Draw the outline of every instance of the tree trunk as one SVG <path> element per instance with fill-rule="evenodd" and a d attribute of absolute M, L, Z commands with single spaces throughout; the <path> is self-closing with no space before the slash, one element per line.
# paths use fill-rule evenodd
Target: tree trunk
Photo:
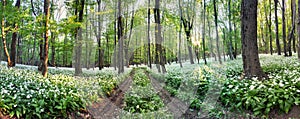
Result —
<path fill-rule="evenodd" d="M 186 13 L 188 17 L 186 18 L 183 17 L 181 4 L 180 0 L 179 0 L 179 4 L 180 14 L 181 20 L 183 24 L 185 30 L 187 41 L 188 52 L 191 65 L 192 64 L 194 64 L 193 54 L 191 38 L 191 30 L 193 29 L 193 25 L 194 15 L 190 16 L 190 14 L 187 9 Z M 192 7 L 195 8 L 195 5 Z"/>
<path fill-rule="evenodd" d="M 207 64 L 206 56 L 205 51 L 206 48 L 205 47 L 206 43 L 205 45 L 205 25 L 206 21 L 205 23 L 206 17 L 206 0 L 204 0 L 203 3 L 204 6 L 202 7 L 204 8 L 203 13 L 203 25 L 202 36 L 202 40 L 203 44 L 202 42 L 203 48 L 203 59 L 205 64 Z"/>
<path fill-rule="evenodd" d="M 278 55 L 281 55 L 281 50 L 279 38 L 279 34 L 278 19 L 277 10 L 278 0 L 274 0 L 275 4 L 275 24 L 276 38 L 276 44 Z"/>
<path fill-rule="evenodd" d="M 216 56 L 214 52 L 213 41 L 211 35 L 211 25 L 209 17 L 207 17 L 208 27 L 208 36 L 210 43 L 210 55 L 211 59 L 213 56 L 216 62 L 217 60 Z M 206 16 L 209 16 L 209 12 L 208 10 L 208 15 Z"/>
<path fill-rule="evenodd" d="M 163 47 L 162 43 L 163 41 L 161 33 L 161 23 L 160 18 L 161 20 L 160 15 L 160 0 L 155 0 L 154 16 L 155 20 L 155 34 L 156 50 L 157 48 L 156 53 L 157 57 L 156 58 L 160 57 L 159 58 L 159 59 L 157 63 L 160 64 L 162 72 L 165 73 L 166 73 L 165 62 L 165 52 L 163 51 Z"/>
<path fill-rule="evenodd" d="M 282 33 L 283 31 L 282 39 L 283 37 L 282 41 L 283 39 L 284 49 L 284 56 L 288 56 L 287 51 L 286 35 L 286 28 L 285 13 L 285 2 L 284 1 L 286 0 L 282 0 Z"/>
<path fill-rule="evenodd" d="M 114 20 L 115 18 L 114 23 L 114 32 L 115 30 L 114 37 L 114 53 L 113 62 L 114 68 L 116 71 L 117 67 L 117 64 L 118 66 L 117 61 L 117 31 L 118 33 L 117 28 L 117 11 L 118 5 L 116 2 L 115 6 L 114 15 Z"/>
<path fill-rule="evenodd" d="M 10 53 L 11 59 L 11 65 L 13 68 L 16 64 L 16 47 L 18 35 L 17 31 L 18 29 L 18 24 L 14 23 L 14 31 L 12 35 L 11 51 Z M 16 5 L 15 3 L 15 7 L 19 10 L 20 6 L 20 0 L 17 0 Z"/>
<path fill-rule="evenodd" d="M 242 4 L 241 8 L 242 12 L 241 11 L 242 16 L 241 18 L 242 22 L 241 25 L 242 45 L 242 54 L 243 64 L 244 74 L 245 78 L 248 78 L 257 77 L 261 79 L 266 76 L 265 75 L 261 68 L 258 55 L 257 36 L 257 8 L 258 0 L 242 0 Z"/>
<path fill-rule="evenodd" d="M 75 57 L 75 76 L 78 76 L 82 74 L 81 58 L 82 52 L 82 43 L 83 39 L 82 34 L 82 29 L 80 25 L 77 29 L 77 34 L 75 35 L 77 35 L 76 39 L 77 43 L 76 41 L 75 54 L 76 52 Z M 85 0 L 81 0 L 79 3 L 79 0 L 77 0 L 79 13 L 78 18 L 78 22 L 82 23 L 83 22 L 83 18 L 84 10 Z"/>
<path fill-rule="evenodd" d="M 272 24 L 272 11 L 271 13 L 272 9 L 271 4 L 271 0 L 269 0 L 269 6 L 270 4 L 269 9 L 270 9 L 269 12 L 269 19 L 268 23 L 269 33 L 269 41 L 270 39 L 269 43 L 270 47 L 270 52 L 272 56 L 273 54 L 273 49 L 272 40 L 273 42 L 272 35 L 272 26 L 271 28 Z"/>
<path fill-rule="evenodd" d="M 12 67 L 12 63 L 9 52 L 8 51 L 6 42 L 6 38 L 5 25 L 5 15 L 4 15 L 6 8 L 6 0 L 3 0 L 2 3 L 3 4 L 2 11 L 2 23 L 1 21 L 2 28 L 1 26 L 2 30 L 1 29 L 2 33 L 2 37 L 4 52 L 7 58 L 7 65 L 8 67 Z"/>
<path fill-rule="evenodd" d="M 218 17 L 217 13 L 216 4 L 216 0 L 213 0 L 214 7 L 214 11 L 215 21 L 214 19 L 215 24 L 216 36 L 217 52 L 219 63 L 222 64 L 221 55 L 219 45 L 219 41 L 218 26 L 218 19 L 217 15 Z"/>
<path fill-rule="evenodd" d="M 231 0 L 228 0 L 228 15 L 229 29 L 229 55 L 231 60 L 233 60 L 234 59 L 233 52 L 232 37 L 232 31 L 231 16 Z"/>
<path fill-rule="evenodd" d="M 300 34 L 300 0 L 298 0 L 298 19 L 297 24 L 298 38 L 298 59 L 300 62 L 300 36 L 299 38 Z"/>
<path fill-rule="evenodd" d="M 122 16 L 121 1 L 122 0 L 118 0 L 118 20 L 117 18 L 118 22 L 118 42 L 119 46 L 118 53 L 118 61 L 119 59 L 118 68 L 119 69 L 118 72 L 119 74 L 124 72 L 124 68 L 123 55 L 123 30 Z"/>
<path fill-rule="evenodd" d="M 150 16 L 151 12 L 150 5 L 150 0 L 148 0 L 148 11 L 147 15 L 148 13 L 147 20 L 147 31 L 148 45 L 148 56 L 150 70 L 152 67 L 152 62 L 151 51 L 151 47 L 150 32 Z"/>
<path fill-rule="evenodd" d="M 296 10 L 295 12 L 296 4 L 295 0 L 292 0 L 291 4 L 292 18 L 291 16 L 292 25 L 290 29 L 290 32 L 288 36 L 288 42 L 287 46 L 288 56 L 292 56 L 292 40 L 293 40 L 295 36 L 294 37 L 295 27 L 295 18 Z"/>
<path fill-rule="evenodd" d="M 48 69 L 48 48 L 49 50 L 48 46 L 49 30 L 48 23 L 49 25 L 50 13 L 50 0 L 44 0 L 44 9 L 45 25 L 44 23 L 45 27 L 44 40 L 45 40 L 44 43 L 44 49 L 43 47 L 44 51 L 43 53 L 44 57 L 43 55 L 44 58 L 42 66 L 42 75 L 45 77 L 47 77 Z"/>

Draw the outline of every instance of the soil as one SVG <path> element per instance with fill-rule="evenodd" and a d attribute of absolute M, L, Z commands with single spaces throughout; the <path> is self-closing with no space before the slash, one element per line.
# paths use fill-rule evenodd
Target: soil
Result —
<path fill-rule="evenodd" d="M 127 79 L 116 88 L 111 92 L 113 92 L 111 96 L 109 97 L 104 98 L 100 103 L 95 103 L 91 106 L 88 107 L 88 110 L 92 117 L 96 119 L 109 119 L 118 118 L 119 113 L 120 115 L 121 110 L 124 106 L 124 102 L 123 102 L 125 91 L 126 93 L 129 89 L 132 83 L 132 80 L 130 76 L 128 79 Z"/>
<path fill-rule="evenodd" d="M 280 112 L 280 110 L 276 109 L 274 109 L 270 112 L 269 117 L 269 118 L 278 119 L 300 119 L 300 108 L 299 104 L 297 107 L 296 105 L 292 107 L 292 108 L 287 114 L 285 113 Z"/>

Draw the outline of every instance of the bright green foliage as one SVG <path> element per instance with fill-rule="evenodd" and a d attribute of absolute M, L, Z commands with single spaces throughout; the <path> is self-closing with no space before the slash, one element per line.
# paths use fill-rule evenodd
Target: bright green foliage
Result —
<path fill-rule="evenodd" d="M 293 105 L 298 105 L 300 97 L 299 93 L 300 83 L 299 77 L 300 78 L 299 68 L 300 64 L 298 62 L 296 58 L 284 58 L 280 57 L 262 56 L 262 65 L 264 70 L 269 74 L 269 80 L 260 81 L 256 79 L 243 80 L 239 80 L 238 77 L 229 77 L 225 82 L 220 100 L 226 105 L 235 107 L 235 108 L 252 110 L 255 115 L 268 115 L 272 109 L 279 108 L 283 112 L 287 113 L 291 109 Z M 268 60 L 272 57 L 272 61 Z"/>
<path fill-rule="evenodd" d="M 11 116 L 30 118 L 45 118 L 62 117 L 66 117 L 68 112 L 78 111 L 85 108 L 84 102 L 78 92 L 74 85 L 70 85 L 65 82 L 59 80 L 70 80 L 66 77 L 62 77 L 44 78 L 37 73 L 26 70 L 22 70 L 8 69 L 1 66 L 0 75 L 1 78 L 0 83 L 0 87 L 2 88 L 0 93 L 2 97 L 1 100 L 3 103 L 0 108 L 2 108 L 5 114 L 9 114 Z"/>
<path fill-rule="evenodd" d="M 164 105 L 162 101 L 155 91 L 150 82 L 150 80 L 143 70 L 139 69 L 136 69 L 133 78 L 133 86 L 131 90 L 125 94 L 125 100 L 126 105 L 124 109 L 125 110 L 130 112 L 131 113 L 146 113 L 156 111 L 163 107 Z"/>
<path fill-rule="evenodd" d="M 29 68 L 22 66 L 18 66 L 19 69 L 12 68 L 8 70 L 5 66 L 0 66 L 0 88 L 1 86 L 0 95 L 0 112 L 12 116 L 28 118 L 51 118 L 58 117 L 65 118 L 70 113 L 85 109 L 86 105 L 98 100 L 101 97 L 105 97 L 106 95 L 110 95 L 111 92 L 121 80 L 122 76 L 118 77 L 115 74 L 115 72 L 107 71 L 92 75 L 84 71 L 84 75 L 90 75 L 90 77 L 73 77 L 73 73 L 72 70 L 60 69 L 49 69 L 50 74 L 48 78 L 44 78 L 36 72 L 36 67 Z"/>

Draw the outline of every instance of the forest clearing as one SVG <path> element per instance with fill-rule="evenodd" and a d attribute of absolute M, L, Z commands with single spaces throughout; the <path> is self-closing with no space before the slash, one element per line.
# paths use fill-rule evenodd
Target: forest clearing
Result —
<path fill-rule="evenodd" d="M 300 0 L 167 0 L 12 0 L 0 0 L 0 18 L 1 22 L 0 47 L 0 119 L 100 119 L 205 119 L 209 118 L 248 119 L 272 118 L 277 119 L 300 119 Z"/>

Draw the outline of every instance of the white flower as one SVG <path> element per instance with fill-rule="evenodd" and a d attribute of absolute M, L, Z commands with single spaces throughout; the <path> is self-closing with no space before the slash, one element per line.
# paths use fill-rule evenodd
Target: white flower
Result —
<path fill-rule="evenodd" d="M 234 86 L 232 85 L 227 86 L 230 88 L 231 88 Z"/>
<path fill-rule="evenodd" d="M 279 84 L 280 87 L 283 87 L 284 85 L 284 83 L 283 85 L 281 81 Z"/>
<path fill-rule="evenodd" d="M 297 93 L 300 93 L 300 90 L 297 90 Z"/>
<path fill-rule="evenodd" d="M 252 85 L 250 86 L 250 90 L 252 90 L 256 87 L 253 85 Z"/>

